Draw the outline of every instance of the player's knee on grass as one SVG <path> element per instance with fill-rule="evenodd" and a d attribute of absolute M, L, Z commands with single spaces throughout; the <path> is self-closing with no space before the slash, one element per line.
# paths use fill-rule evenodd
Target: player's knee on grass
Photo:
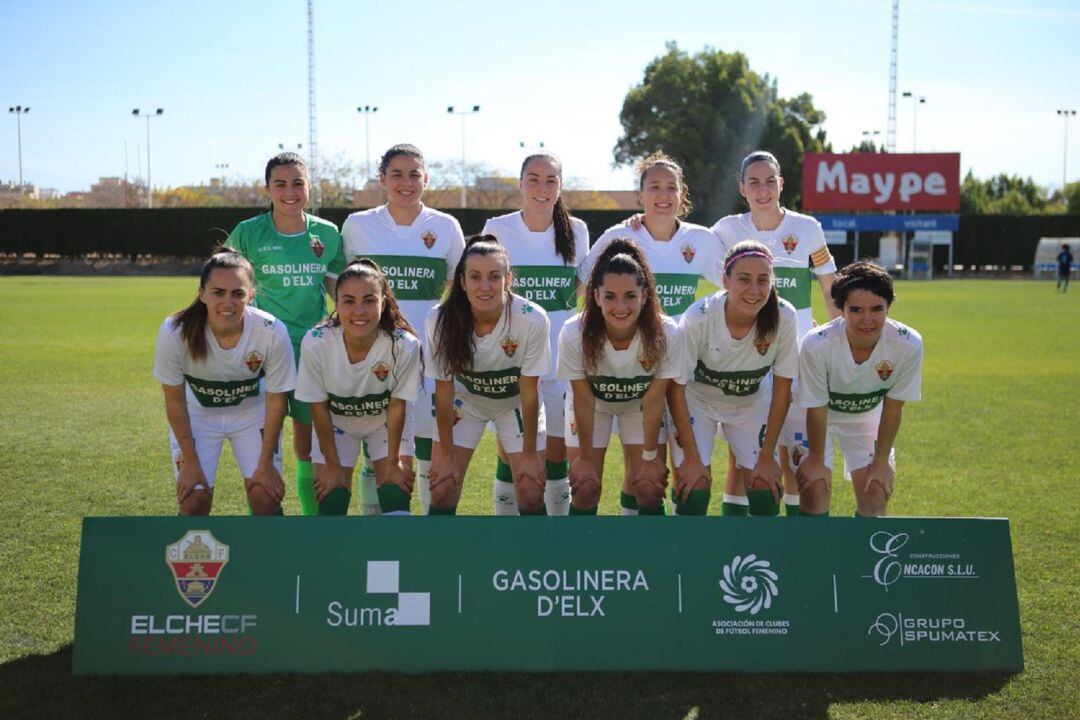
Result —
<path fill-rule="evenodd" d="M 200 516 L 209 515 L 212 507 L 212 493 L 204 490 L 197 489 L 188 495 L 188 496 L 183 502 L 179 503 L 179 514 L 185 516 Z"/>
<path fill-rule="evenodd" d="M 272 515 L 277 514 L 280 509 L 280 504 L 274 501 L 265 491 L 260 485 L 252 485 L 247 491 L 248 500 L 252 515 Z"/>
<path fill-rule="evenodd" d="M 822 482 L 816 482 L 811 485 L 803 489 L 800 493 L 800 515 L 819 515 L 828 512 L 831 501 L 831 493 L 826 483 Z"/>

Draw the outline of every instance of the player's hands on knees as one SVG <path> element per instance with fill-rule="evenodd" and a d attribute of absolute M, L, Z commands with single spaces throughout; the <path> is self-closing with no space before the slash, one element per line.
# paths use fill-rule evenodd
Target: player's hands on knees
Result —
<path fill-rule="evenodd" d="M 273 463 L 269 463 L 265 465 L 261 464 L 257 466 L 251 477 L 252 485 L 257 484 L 261 486 L 268 497 L 276 504 L 280 504 L 284 498 L 285 488 L 283 480 L 280 473 Z"/>
<path fill-rule="evenodd" d="M 389 481 L 398 486 L 408 494 L 412 493 L 415 477 L 411 464 L 400 458 L 397 462 L 389 465 Z"/>
<path fill-rule="evenodd" d="M 762 489 L 767 489 L 771 491 L 775 502 L 779 503 L 783 495 L 782 475 L 780 466 L 773 455 L 760 454 L 750 475 L 747 490 Z"/>
<path fill-rule="evenodd" d="M 572 494 L 576 494 L 579 488 L 583 487 L 591 483 L 600 488 L 600 478 L 594 463 L 579 455 L 570 463 L 569 472 L 569 481 Z"/>
<path fill-rule="evenodd" d="M 803 492 L 818 482 L 822 482 L 826 488 L 830 488 L 830 483 L 831 474 L 823 460 L 811 457 L 807 457 L 799 466 L 796 472 L 796 480 L 800 492 Z"/>
<path fill-rule="evenodd" d="M 521 481 L 534 483 L 543 493 L 546 485 L 546 470 L 544 460 L 538 452 L 531 453 L 523 453 L 519 462 L 519 466 L 517 475 L 517 479 Z"/>
<path fill-rule="evenodd" d="M 435 488 L 445 482 L 449 481 L 454 484 L 460 484 L 460 477 L 454 460 L 452 447 L 447 451 L 440 451 L 441 446 L 437 446 L 433 454 L 429 471 L 430 488 Z"/>
<path fill-rule="evenodd" d="M 873 484 L 876 483 L 882 488 L 885 500 L 889 500 L 893 492 L 895 473 L 887 458 L 882 460 L 876 459 L 867 467 L 867 476 L 865 488 L 866 492 L 870 492 Z"/>
<path fill-rule="evenodd" d="M 653 460 L 646 461 L 639 458 L 633 465 L 631 472 L 632 474 L 631 483 L 635 486 L 641 483 L 656 486 L 662 492 L 667 486 L 667 480 L 668 470 L 659 457 Z"/>
<path fill-rule="evenodd" d="M 177 480 L 177 499 L 179 503 L 183 503 L 192 493 L 197 491 L 196 487 L 201 486 L 201 491 L 209 488 L 209 484 L 203 472 L 199 462 L 190 460 L 185 460 L 179 469 Z"/>
<path fill-rule="evenodd" d="M 683 463 L 675 469 L 675 489 L 677 497 L 684 502 L 688 499 L 691 491 L 697 489 L 704 489 L 709 486 L 710 480 L 708 469 L 700 461 L 696 453 L 685 453 Z"/>
<path fill-rule="evenodd" d="M 321 503 L 329 493 L 338 487 L 349 488 L 349 477 L 347 472 L 338 464 L 332 465 L 328 463 L 323 466 L 322 472 L 317 473 L 313 483 L 316 494 L 316 499 Z"/>

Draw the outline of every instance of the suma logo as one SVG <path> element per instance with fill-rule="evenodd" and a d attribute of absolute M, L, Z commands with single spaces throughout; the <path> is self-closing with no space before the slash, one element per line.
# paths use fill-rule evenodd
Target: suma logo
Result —
<path fill-rule="evenodd" d="M 197 607 L 207 599 L 216 587 L 222 569 L 229 561 L 229 546 L 217 540 L 209 530 L 190 530 L 178 541 L 166 547 L 165 561 L 172 571 L 178 594 L 193 608 Z"/>
<path fill-rule="evenodd" d="M 435 232 L 431 230 L 427 230 L 421 235 L 421 239 L 427 249 L 431 249 L 436 242 L 437 236 Z"/>

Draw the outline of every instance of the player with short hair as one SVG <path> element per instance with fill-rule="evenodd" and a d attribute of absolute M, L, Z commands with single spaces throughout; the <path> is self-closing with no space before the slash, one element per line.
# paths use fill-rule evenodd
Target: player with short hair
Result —
<path fill-rule="evenodd" d="M 574 312 L 580 284 L 576 274 L 589 249 L 588 228 L 582 220 L 570 216 L 562 195 L 562 162 L 553 154 L 542 152 L 527 156 L 522 163 L 519 180 L 522 202 L 520 211 L 492 218 L 485 223 L 482 234 L 495 236 L 509 254 L 514 281 L 513 291 L 538 304 L 547 312 L 550 321 L 553 364 L 557 364 L 558 331 Z M 563 435 L 563 406 L 567 385 L 552 372 L 541 379 L 542 401 L 544 406 L 547 432 L 545 458 L 546 475 L 545 504 L 549 515 L 567 515 L 570 501 L 566 447 Z M 516 515 L 517 509 L 509 465 L 500 457 L 497 462 L 494 490 L 495 515 Z"/>
<path fill-rule="evenodd" d="M 781 298 L 791 303 L 797 311 L 798 325 L 797 340 L 801 341 L 814 325 L 811 307 L 812 277 L 818 281 L 830 318 L 839 316 L 829 296 L 836 268 L 819 221 L 812 217 L 785 208 L 780 204 L 784 181 L 778 159 L 770 152 L 758 150 L 747 155 L 740 164 L 738 186 L 740 195 L 748 205 L 748 212 L 726 216 L 710 228 L 720 242 L 724 254 L 741 241 L 751 239 L 764 244 L 772 253 L 777 288 Z M 804 412 L 796 407 L 788 412 L 780 442 L 781 464 L 785 482 L 785 513 L 791 516 L 799 514 L 799 499 L 794 470 L 806 455 L 808 444 Z M 729 508 L 736 513 L 743 512 L 736 508 Z M 797 380 L 792 392 L 797 392 Z"/>
<path fill-rule="evenodd" d="M 458 221 L 452 216 L 429 207 L 421 201 L 429 179 L 423 154 L 412 144 L 397 144 L 388 149 L 379 160 L 379 184 L 386 191 L 386 202 L 378 207 L 353 213 L 343 222 L 342 231 L 345 256 L 350 260 L 365 257 L 374 259 L 384 272 L 403 315 L 412 327 L 421 330 L 431 309 L 439 302 L 464 249 L 464 237 Z M 433 427 L 430 412 L 430 387 L 424 388 L 422 379 L 418 402 L 408 404 L 407 434 L 415 436 L 416 470 L 421 507 L 426 513 L 429 500 L 428 483 Z M 366 462 L 361 481 L 361 500 L 365 514 L 378 514 L 379 508 L 373 473 Z"/>
<path fill-rule="evenodd" d="M 188 307 L 167 317 L 157 336 L 153 374 L 163 388 L 180 515 L 207 515 L 211 510 L 217 465 L 224 442 L 228 439 L 242 475 L 251 512 L 256 515 L 280 515 L 284 488 L 281 476 L 280 436 L 286 410 L 286 394 L 294 388 L 296 374 L 289 335 L 283 322 L 252 306 L 255 274 L 249 262 L 233 251 L 218 252 L 202 265 L 198 296 Z"/>
<path fill-rule="evenodd" d="M 679 514 L 706 514 L 711 484 L 711 458 L 718 427 L 735 455 L 737 471 L 728 477 L 724 492 L 725 514 L 734 514 L 729 509 L 748 507 L 752 515 L 777 515 L 783 490 L 780 467 L 775 458 L 776 445 L 789 407 L 792 381 L 798 370 L 797 320 L 794 307 L 777 296 L 771 253 L 761 242 L 743 241 L 729 250 L 725 259 L 723 289 L 694 303 L 679 321 L 685 348 L 685 400 L 672 402 L 672 415 L 679 416 L 683 402 L 689 415 L 687 438 L 680 434 L 674 458 L 677 467 L 674 494 Z"/>
<path fill-rule="evenodd" d="M 228 237 L 226 244 L 251 262 L 255 275 L 256 305 L 284 322 L 292 342 L 295 362 L 299 363 L 301 342 L 306 332 L 326 316 L 326 294 L 332 295 L 334 280 L 345 265 L 340 236 L 332 223 L 305 212 L 310 182 L 305 161 L 297 153 L 283 152 L 271 158 L 265 167 L 265 184 L 271 200 L 270 211 L 239 223 Z M 311 516 L 317 512 L 311 463 L 311 408 L 290 395 L 287 409 L 293 420 L 293 446 L 297 460 L 297 492 L 302 514 Z"/>
<path fill-rule="evenodd" d="M 659 151 L 643 159 L 637 166 L 640 200 L 645 213 L 606 230 L 595 243 L 579 269 L 579 279 L 587 280 L 597 259 L 608 243 L 617 238 L 630 239 L 639 245 L 653 273 L 662 310 L 676 321 L 695 300 L 704 281 L 719 287 L 722 281 L 722 252 L 709 229 L 682 220 L 691 209 L 688 186 L 684 180 L 682 167 L 672 158 Z M 625 484 L 619 500 L 624 514 L 635 514 L 637 510 L 631 488 Z M 630 458 L 624 454 L 624 477 L 628 478 L 631 465 Z M 662 446 L 660 453 L 663 458 L 666 454 Z"/>
<path fill-rule="evenodd" d="M 1061 251 L 1057 256 L 1058 270 L 1058 275 L 1057 288 L 1063 292 L 1067 292 L 1071 274 L 1073 261 L 1073 257 L 1068 244 L 1062 244 Z"/>
<path fill-rule="evenodd" d="M 623 487 L 629 487 L 640 515 L 661 515 L 667 472 L 657 450 L 665 439 L 661 427 L 669 382 L 682 374 L 682 348 L 675 321 L 660 311 L 655 281 L 641 248 L 631 240 L 613 239 L 596 260 L 586 287 L 584 310 L 564 324 L 559 335 L 558 377 L 569 382 L 565 413 L 565 437 L 571 459 L 570 478 L 572 493 L 570 515 L 596 515 L 601 491 L 605 456 L 615 417 L 624 450 L 630 458 L 630 475 Z"/>
<path fill-rule="evenodd" d="M 422 364 L 420 342 L 399 309 L 387 280 L 376 262 L 366 257 L 347 266 L 336 282 L 335 311 L 329 320 L 309 331 L 304 340 L 295 396 L 311 405 L 317 442 L 313 447 L 316 492 L 321 515 L 346 515 L 351 496 L 352 475 L 363 444 L 374 465 L 379 503 L 383 514 L 408 514 L 413 484 L 411 464 L 405 460 L 412 452 L 412 438 L 404 437 L 406 402 L 415 402 Z"/>
<path fill-rule="evenodd" d="M 509 256 L 493 236 L 472 236 L 457 264 L 447 299 L 428 314 L 425 337 L 425 375 L 435 381 L 434 411 L 438 434 L 432 452 L 429 514 L 455 514 L 469 462 L 488 422 L 493 422 L 512 472 L 520 515 L 545 515 L 544 492 L 547 478 L 541 455 L 545 441 L 544 413 L 539 394 L 539 378 L 550 372 L 551 357 L 548 317 L 541 307 L 511 292 L 512 277 Z"/>
<path fill-rule="evenodd" d="M 797 472 L 803 514 L 827 515 L 831 498 L 831 472 L 825 450 L 826 427 L 834 429 L 855 494 L 858 516 L 884 516 L 895 483 L 894 444 L 900 426 L 903 402 L 920 400 L 923 345 L 919 333 L 887 316 L 895 299 L 892 278 L 884 268 L 869 262 L 856 262 L 838 272 L 831 289 L 832 300 L 843 315 L 807 334 L 801 346 L 798 403 L 806 409 L 810 451 Z"/>

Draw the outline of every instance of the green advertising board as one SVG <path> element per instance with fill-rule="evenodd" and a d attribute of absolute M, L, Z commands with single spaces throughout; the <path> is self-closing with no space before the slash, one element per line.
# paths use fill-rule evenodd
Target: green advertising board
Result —
<path fill-rule="evenodd" d="M 1024 665 L 1008 522 L 1004 520 L 907 518 L 818 520 L 777 518 L 396 518 L 267 518 L 213 517 L 209 518 L 86 518 L 82 535 L 73 664 L 76 673 L 108 674 L 495 670 L 499 671 L 664 670 L 725 671 L 1021 671 Z"/>

